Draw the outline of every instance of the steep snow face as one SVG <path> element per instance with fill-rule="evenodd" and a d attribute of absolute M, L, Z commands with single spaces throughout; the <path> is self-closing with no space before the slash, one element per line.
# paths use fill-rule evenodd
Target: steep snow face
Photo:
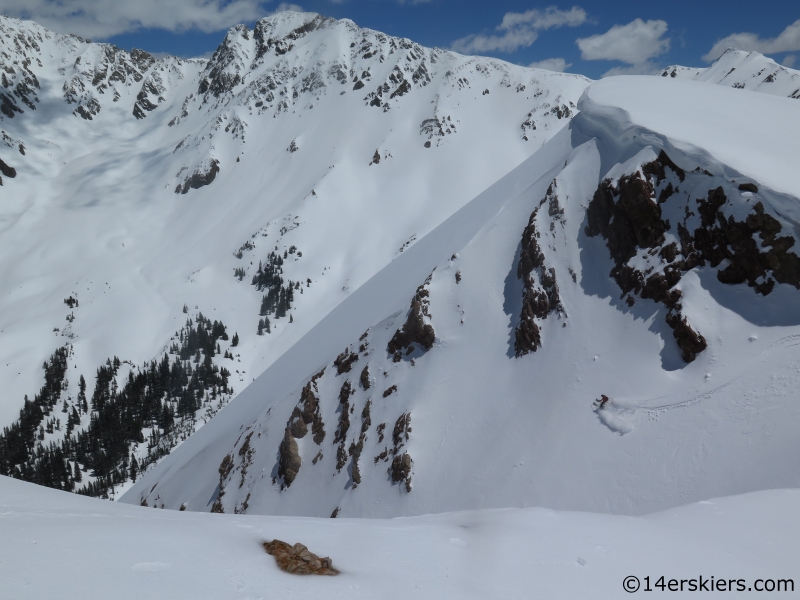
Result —
<path fill-rule="evenodd" d="M 304 599 L 327 597 L 448 600 L 527 597 L 534 588 L 547 597 L 574 600 L 588 598 L 620 598 L 623 579 L 635 574 L 644 590 L 649 575 L 651 590 L 661 574 L 674 579 L 704 577 L 706 590 L 711 580 L 743 579 L 747 588 L 758 579 L 772 579 L 765 589 L 777 589 L 778 580 L 796 579 L 796 541 L 799 534 L 800 493 L 795 490 L 773 490 L 696 504 L 640 518 L 546 510 L 541 508 L 462 512 L 393 520 L 293 518 L 249 515 L 214 515 L 148 509 L 85 498 L 0 477 L 0 523 L 4 542 L 0 547 L 0 575 L 6 595 L 34 600 L 58 597 L 118 598 L 167 597 L 176 599 L 288 597 Z M 297 576 L 280 571 L 262 544 L 275 539 L 306 545 L 310 551 L 329 557 L 341 573 L 334 577 Z M 792 590 L 787 580 L 780 591 Z"/>
<path fill-rule="evenodd" d="M 573 117 L 588 79 L 520 67 L 496 60 L 456 55 L 310 13 L 283 13 L 261 20 L 252 31 L 243 26 L 233 28 L 210 60 L 161 59 L 46 31 L 34 23 L 2 18 L 4 63 L 1 159 L 3 163 L 0 216 L 0 353 L 0 424 L 14 422 L 26 394 L 32 399 L 42 385 L 40 366 L 57 348 L 68 345 L 66 373 L 51 396 L 68 413 L 49 415 L 38 434 L 44 445 L 65 439 L 65 424 L 80 395 L 79 376 L 86 378 L 90 398 L 97 368 L 118 355 L 108 395 L 151 362 L 183 344 L 186 319 L 209 318 L 226 326 L 227 335 L 208 347 L 210 368 L 229 370 L 228 388 L 237 393 L 349 295 L 479 193 L 536 151 Z M 195 389 L 205 412 L 217 399 Z M 77 430 L 86 427 L 91 416 L 79 411 Z M 130 450 L 141 459 L 145 449 L 140 440 Z"/>
<path fill-rule="evenodd" d="M 787 457 L 798 453 L 796 339 L 800 332 L 797 239 L 799 186 L 793 176 L 800 120 L 793 100 L 686 81 L 647 77 L 619 77 L 595 82 L 583 93 L 577 117 L 537 153 L 419 241 L 337 307 L 219 415 L 126 493 L 124 501 L 201 511 L 385 517 L 477 508 L 531 505 L 640 514 L 712 496 L 800 484 L 800 470 Z"/>
<path fill-rule="evenodd" d="M 659 74 L 664 77 L 687 79 L 719 84 L 739 89 L 743 89 L 781 96 L 785 96 L 796 99 L 800 98 L 800 72 L 783 66 L 757 52 L 746 52 L 730 48 L 723 53 L 713 64 L 706 68 L 695 68 L 679 66 L 669 66 Z"/>

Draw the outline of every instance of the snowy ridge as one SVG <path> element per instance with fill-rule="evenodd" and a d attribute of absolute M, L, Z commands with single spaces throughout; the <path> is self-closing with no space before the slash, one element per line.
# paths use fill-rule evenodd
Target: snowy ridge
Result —
<path fill-rule="evenodd" d="M 798 188 L 789 159 L 797 154 L 799 122 L 793 100 L 664 78 L 621 77 L 591 84 L 578 104 L 579 115 L 536 154 L 410 248 L 337 307 L 219 415 L 126 493 L 124 501 L 200 511 L 384 517 L 467 509 L 526 505 L 639 514 L 713 496 L 799 484 L 800 473 L 784 460 L 796 451 L 795 338 L 798 334 L 796 229 Z M 538 343 L 519 353 L 520 330 L 526 343 L 538 335 Z M 614 218 L 605 221 L 599 208 L 605 201 Z M 741 127 L 728 128 L 735 115 Z"/>
<path fill-rule="evenodd" d="M 138 86 L 154 65 L 161 68 L 160 62 L 148 53 L 140 50 L 129 52 L 108 44 L 95 44 L 76 36 L 53 33 L 33 22 L 0 17 L 0 27 L 4 34 L 0 40 L 0 53 L 6 65 L 2 81 L 4 91 L 0 93 L 0 111 L 7 120 L 28 111 L 43 110 L 47 112 L 59 109 L 59 100 L 64 101 L 75 116 L 91 121 L 104 107 L 108 109 L 116 102 L 129 109 L 132 94 L 139 92 Z M 184 62 L 171 57 L 163 61 L 169 63 Z"/>
<path fill-rule="evenodd" d="M 669 66 L 659 73 L 663 77 L 680 78 L 719 84 L 739 89 L 743 89 L 792 98 L 800 98 L 800 71 L 779 65 L 772 60 L 757 52 L 746 52 L 729 48 L 711 65 L 705 68 L 695 68 L 679 66 Z"/>

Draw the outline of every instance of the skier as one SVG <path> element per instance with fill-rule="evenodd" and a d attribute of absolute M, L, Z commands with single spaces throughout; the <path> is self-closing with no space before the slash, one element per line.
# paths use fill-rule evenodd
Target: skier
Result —
<path fill-rule="evenodd" d="M 604 394 L 602 394 L 600 399 L 595 401 L 598 403 L 598 409 L 603 409 L 605 405 L 610 401 L 609 397 Z"/>

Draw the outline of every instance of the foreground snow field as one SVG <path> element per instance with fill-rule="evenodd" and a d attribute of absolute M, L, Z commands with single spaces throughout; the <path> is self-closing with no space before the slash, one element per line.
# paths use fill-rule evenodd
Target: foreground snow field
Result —
<path fill-rule="evenodd" d="M 485 510 L 386 520 L 216 515 L 150 509 L 79 497 L 0 476 L 0 591 L 8 600 L 132 599 L 209 600 L 286 598 L 311 599 L 330 598 L 400 600 L 522 599 L 537 598 L 576 600 L 629 597 L 621 587 L 628 576 L 651 578 L 651 586 L 662 574 L 668 579 L 743 579 L 749 587 L 758 579 L 799 579 L 796 547 L 800 532 L 800 490 L 773 490 L 707 501 L 643 517 L 630 517 L 540 509 Z M 295 576 L 280 572 L 260 544 L 274 538 L 306 544 L 316 554 L 330 556 L 341 574 L 335 577 Z M 750 593 L 727 592 L 724 597 L 754 597 Z"/>

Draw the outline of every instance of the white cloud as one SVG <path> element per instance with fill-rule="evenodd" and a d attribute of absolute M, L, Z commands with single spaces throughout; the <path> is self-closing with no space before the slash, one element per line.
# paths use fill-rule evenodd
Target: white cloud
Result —
<path fill-rule="evenodd" d="M 633 65 L 639 65 L 669 50 L 671 39 L 663 37 L 669 27 L 664 20 L 653 20 L 645 21 L 639 18 L 626 25 L 615 25 L 605 33 L 576 40 L 584 60 L 616 60 Z"/>
<path fill-rule="evenodd" d="M 527 66 L 531 68 L 537 68 L 557 72 L 563 72 L 573 64 L 571 63 L 566 63 L 565 59 L 560 57 L 556 58 L 550 58 L 534 62 Z"/>
<path fill-rule="evenodd" d="M 26 0 L 3 0 L 2 13 L 7 16 L 33 20 L 59 33 L 73 33 L 84 37 L 102 39 L 143 28 L 154 28 L 172 31 L 200 30 L 206 32 L 220 31 L 241 22 L 255 20 L 265 15 L 268 11 L 263 0 Z"/>
<path fill-rule="evenodd" d="M 793 67 L 796 61 L 796 56 L 792 54 L 784 57 L 782 64 L 783 65 L 790 68 Z"/>
<path fill-rule="evenodd" d="M 511 30 L 516 27 L 526 26 L 535 29 L 547 29 L 556 28 L 564 26 L 574 27 L 582 24 L 587 20 L 587 16 L 584 10 L 578 7 L 573 7 L 568 11 L 562 11 L 553 6 L 544 10 L 532 9 L 522 13 L 516 13 L 510 12 L 505 14 L 501 23 L 498 29 L 505 31 Z"/>
<path fill-rule="evenodd" d="M 498 33 L 490 35 L 478 34 L 468 35 L 453 42 L 451 48 L 455 51 L 467 54 L 495 51 L 506 52 L 513 52 L 520 48 L 532 45 L 538 37 L 538 31 L 566 26 L 571 27 L 579 26 L 587 21 L 587 14 L 582 8 L 573 7 L 565 12 L 552 6 L 543 10 L 532 9 L 522 13 L 509 12 L 505 14 L 501 23 L 496 29 Z"/>
<path fill-rule="evenodd" d="M 529 28 L 520 28 L 520 29 L 506 33 L 502 35 L 470 35 L 454 41 L 451 47 L 454 51 L 466 54 L 490 52 L 490 51 L 513 52 L 522 47 L 527 47 L 533 44 L 538 37 L 538 32 Z"/>
<path fill-rule="evenodd" d="M 785 28 L 776 38 L 760 38 L 758 34 L 745 32 L 732 34 L 716 42 L 708 53 L 702 59 L 709 62 L 717 59 L 726 49 L 731 48 L 746 51 L 757 51 L 764 54 L 771 54 L 785 52 L 791 52 L 800 50 L 800 19 Z"/>
<path fill-rule="evenodd" d="M 274 13 L 287 11 L 300 12 L 304 12 L 303 7 L 297 4 L 282 2 L 274 9 Z"/>

